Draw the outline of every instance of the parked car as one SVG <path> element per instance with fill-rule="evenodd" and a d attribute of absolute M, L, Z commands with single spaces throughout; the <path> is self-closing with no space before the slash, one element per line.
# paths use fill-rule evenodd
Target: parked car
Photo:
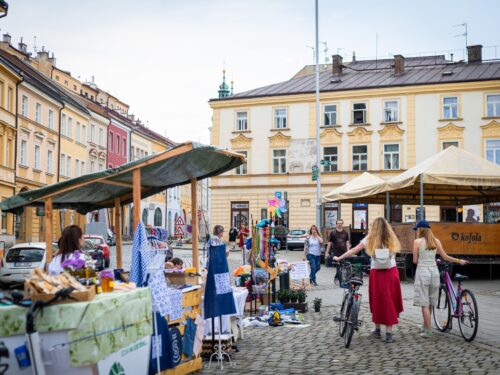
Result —
<path fill-rule="evenodd" d="M 104 268 L 108 268 L 110 264 L 110 250 L 109 246 L 103 236 L 99 235 L 85 234 L 84 237 L 86 243 L 90 243 L 103 252 L 104 256 Z"/>
<path fill-rule="evenodd" d="M 95 244 L 94 239 L 84 240 L 83 250 L 84 253 L 92 258 L 95 262 L 95 267 L 96 271 L 100 271 L 107 267 L 106 266 L 105 256 L 102 249 L 99 245 Z"/>
<path fill-rule="evenodd" d="M 107 229 L 107 237 L 106 241 L 109 246 L 116 246 L 116 237 L 112 230 L 111 229 Z"/>
<path fill-rule="evenodd" d="M 9 285 L 10 284 L 22 284 L 26 278 L 30 276 L 31 271 L 36 268 L 44 269 L 46 261 L 45 251 L 47 244 L 40 242 L 34 242 L 32 243 L 23 243 L 15 245 L 6 251 L 4 257 L 0 259 L 0 283 Z M 53 244 L 52 251 L 54 255 L 58 250 L 57 244 Z"/>
<path fill-rule="evenodd" d="M 294 230 L 290 230 L 287 236 L 287 245 L 288 249 L 292 250 L 296 248 L 302 249 L 304 248 L 304 244 L 307 237 L 307 230 L 303 229 L 296 229 Z"/>

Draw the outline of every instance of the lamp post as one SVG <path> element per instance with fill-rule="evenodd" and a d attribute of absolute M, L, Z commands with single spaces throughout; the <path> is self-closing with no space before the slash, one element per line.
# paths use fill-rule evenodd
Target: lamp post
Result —
<path fill-rule="evenodd" d="M 316 223 L 317 227 L 321 229 L 321 184 L 320 161 L 321 154 L 320 145 L 320 105 L 319 82 L 319 53 L 317 53 L 319 50 L 319 42 L 318 9 L 318 0 L 315 0 L 315 71 L 315 79 L 316 101 L 316 169 L 317 173 L 316 184 L 316 190 L 317 195 L 316 204 Z"/>

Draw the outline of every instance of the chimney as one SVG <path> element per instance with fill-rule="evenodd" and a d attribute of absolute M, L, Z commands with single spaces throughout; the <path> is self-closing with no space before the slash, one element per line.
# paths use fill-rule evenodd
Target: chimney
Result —
<path fill-rule="evenodd" d="M 481 63 L 482 61 L 482 45 L 473 45 L 471 46 L 467 46 L 468 58 L 468 63 L 474 63 L 478 62 Z"/>
<path fill-rule="evenodd" d="M 38 52 L 37 53 L 37 59 L 41 61 L 41 60 L 46 61 L 50 60 L 49 59 L 49 53 L 47 50 L 46 52 L 43 46 L 42 49 L 42 50 Z"/>
<path fill-rule="evenodd" d="M 404 73 L 404 56 L 400 55 L 394 55 L 394 74 L 396 75 L 400 75 Z"/>
<path fill-rule="evenodd" d="M 354 50 L 353 52 L 352 59 L 352 63 L 356 63 L 356 56 Z"/>
<path fill-rule="evenodd" d="M 7 33 L 5 34 L 3 34 L 3 41 L 4 43 L 8 43 L 10 46 L 11 42 L 11 36 Z"/>
<path fill-rule="evenodd" d="M 26 53 L 27 53 L 27 46 L 24 42 L 23 44 L 23 39 L 21 38 L 19 45 L 18 43 L 18 48 L 21 52 Z"/>
<path fill-rule="evenodd" d="M 128 117 L 132 122 L 135 122 L 135 115 L 133 114 L 129 114 Z"/>
<path fill-rule="evenodd" d="M 54 53 L 52 53 L 51 57 L 48 59 L 50 63 L 54 66 L 56 66 L 56 59 L 54 55 Z"/>
<path fill-rule="evenodd" d="M 340 75 L 342 72 L 342 56 L 338 55 L 332 55 L 332 71 L 333 75 Z"/>

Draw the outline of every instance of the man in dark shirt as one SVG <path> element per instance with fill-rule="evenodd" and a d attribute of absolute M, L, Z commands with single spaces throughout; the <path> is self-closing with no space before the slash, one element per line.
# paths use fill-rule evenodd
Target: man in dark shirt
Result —
<path fill-rule="evenodd" d="M 330 256 L 330 249 L 333 248 L 332 251 L 333 252 L 332 256 L 340 256 L 350 249 L 349 234 L 343 228 L 343 220 L 339 218 L 336 222 L 336 229 L 331 232 L 329 236 L 327 248 L 325 252 L 325 256 L 326 258 Z M 335 280 L 339 280 L 339 268 L 337 265 L 337 271 L 335 276 Z"/>

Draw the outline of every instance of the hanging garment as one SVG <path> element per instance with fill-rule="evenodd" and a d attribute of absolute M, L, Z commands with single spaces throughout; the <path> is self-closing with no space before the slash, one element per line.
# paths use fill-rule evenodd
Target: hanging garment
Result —
<path fill-rule="evenodd" d="M 199 314 L 197 312 L 195 321 L 196 327 L 196 332 L 194 341 L 193 352 L 194 356 L 196 357 L 201 353 L 202 349 L 205 327 L 205 322 Z"/>
<path fill-rule="evenodd" d="M 149 284 L 152 296 L 153 306 L 153 311 L 159 312 L 163 321 L 166 315 L 170 313 L 171 309 L 170 301 L 168 292 L 169 293 L 165 277 L 163 270 L 159 270 L 150 274 Z M 172 317 L 169 318 L 172 319 Z"/>
<path fill-rule="evenodd" d="M 196 332 L 196 326 L 195 321 L 191 318 L 187 318 L 186 320 L 186 324 L 184 332 L 183 341 L 183 346 L 182 350 L 185 355 L 190 359 L 193 355 L 193 351 L 194 343 Z"/>
<path fill-rule="evenodd" d="M 152 343 L 150 353 L 149 375 L 154 375 L 158 373 L 157 364 L 157 345 L 160 356 L 160 371 L 173 368 L 175 367 L 173 359 L 173 354 L 172 337 L 168 326 L 168 322 L 158 313 L 156 313 L 157 328 L 158 334 L 158 339 L 155 341 L 155 334 L 152 335 Z"/>
<path fill-rule="evenodd" d="M 176 327 L 171 327 L 170 330 L 172 342 L 173 354 L 173 358 L 172 356 L 174 367 L 178 365 L 181 361 L 182 355 L 182 336 L 178 328 Z"/>
<path fill-rule="evenodd" d="M 138 287 L 142 287 L 144 282 L 145 277 L 147 272 L 147 269 L 143 260 L 143 253 L 146 253 L 149 248 L 146 234 L 144 224 L 140 221 L 135 231 L 134 236 L 134 240 L 132 250 L 132 261 L 130 273 L 129 280 L 135 282 Z M 147 250 L 144 252 L 141 250 Z"/>
<path fill-rule="evenodd" d="M 174 289 L 169 287 L 167 292 L 168 308 L 168 312 L 170 321 L 176 320 L 181 318 L 183 309 L 182 304 L 182 290 Z M 164 280 L 166 278 L 162 275 Z"/>
<path fill-rule="evenodd" d="M 220 245 L 209 247 L 208 268 L 207 281 L 206 281 L 204 301 L 204 318 L 207 319 L 214 317 L 236 313 L 228 266 L 226 254 L 226 245 Z"/>

